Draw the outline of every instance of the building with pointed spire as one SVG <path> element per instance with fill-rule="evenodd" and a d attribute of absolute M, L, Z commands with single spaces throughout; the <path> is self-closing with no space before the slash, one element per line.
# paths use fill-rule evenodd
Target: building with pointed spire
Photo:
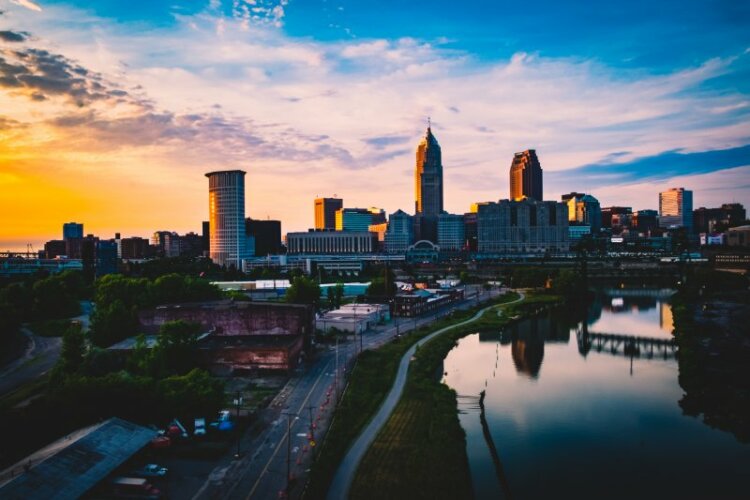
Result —
<path fill-rule="evenodd" d="M 510 199 L 514 201 L 518 201 L 529 198 L 539 201 L 543 201 L 542 169 L 534 149 L 530 149 L 522 152 L 515 153 L 510 170 Z"/>
<path fill-rule="evenodd" d="M 437 218 L 443 210 L 443 171 L 441 153 L 441 149 L 436 138 L 432 133 L 429 121 L 425 136 L 424 136 L 417 147 L 416 156 L 415 183 L 415 213 L 416 233 L 419 239 L 425 239 L 437 243 Z"/>

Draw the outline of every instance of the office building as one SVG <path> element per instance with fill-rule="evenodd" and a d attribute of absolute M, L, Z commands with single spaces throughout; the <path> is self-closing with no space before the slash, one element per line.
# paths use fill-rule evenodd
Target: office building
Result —
<path fill-rule="evenodd" d="M 620 230 L 624 228 L 629 228 L 631 224 L 632 211 L 632 207 L 616 206 L 609 207 L 605 207 L 601 209 L 601 222 L 603 228 Z"/>
<path fill-rule="evenodd" d="M 66 242 L 63 240 L 49 240 L 44 245 L 44 258 L 49 259 L 53 259 L 62 256 L 66 256 Z"/>
<path fill-rule="evenodd" d="M 639 232 L 646 233 L 653 231 L 658 228 L 658 212 L 655 210 L 639 210 L 632 214 L 631 223 L 633 228 Z"/>
<path fill-rule="evenodd" d="M 72 239 L 83 239 L 83 224 L 74 222 L 63 223 L 63 240 Z"/>
<path fill-rule="evenodd" d="M 476 211 L 463 214 L 464 222 L 464 226 L 466 245 L 466 249 L 471 252 L 476 252 L 478 248 L 477 221 L 477 215 Z"/>
<path fill-rule="evenodd" d="M 140 237 L 121 238 L 120 249 L 121 247 L 121 258 L 124 260 L 137 260 L 144 259 L 151 255 L 149 241 L 150 240 Z"/>
<path fill-rule="evenodd" d="M 247 217 L 245 227 L 247 236 L 253 237 L 255 241 L 255 245 L 254 256 L 262 256 L 275 255 L 281 253 L 282 238 L 281 233 L 281 222 L 277 220 L 258 220 Z"/>
<path fill-rule="evenodd" d="M 743 205 L 739 203 L 733 203 L 729 204 L 723 204 L 718 208 L 709 208 L 701 207 L 693 211 L 693 222 L 695 233 L 710 233 L 723 231 L 729 228 L 738 226 L 744 224 L 746 217 L 746 211 Z"/>
<path fill-rule="evenodd" d="M 670 229 L 673 228 L 685 228 L 689 231 L 692 231 L 693 201 L 692 191 L 681 188 L 672 188 L 659 194 L 659 214 L 660 218 L 659 223 L 661 227 Z"/>
<path fill-rule="evenodd" d="M 368 231 L 370 225 L 380 224 L 386 222 L 385 213 L 382 209 L 372 207 L 368 209 L 360 208 L 343 208 L 336 211 L 335 218 L 335 229 L 338 231 Z"/>
<path fill-rule="evenodd" d="M 568 207 L 568 219 L 570 224 L 587 225 L 590 227 L 590 232 L 594 233 L 598 233 L 602 225 L 602 210 L 598 200 L 592 196 L 587 194 L 574 192 L 562 196 L 562 201 L 566 203 Z"/>
<path fill-rule="evenodd" d="M 311 230 L 307 232 L 295 232 L 287 234 L 287 248 L 289 254 L 353 254 L 372 253 L 376 252 L 378 247 L 377 234 L 367 231 L 319 231 Z"/>
<path fill-rule="evenodd" d="M 750 247 L 750 225 L 742 226 L 731 228 L 727 231 L 727 243 L 729 246 L 744 247 Z"/>
<path fill-rule="evenodd" d="M 209 180 L 209 254 L 214 263 L 224 266 L 234 266 L 241 269 L 243 259 L 247 258 L 245 226 L 245 172 L 240 170 L 210 172 L 205 175 Z"/>
<path fill-rule="evenodd" d="M 477 215 L 478 251 L 485 253 L 515 254 L 568 252 L 569 248 L 568 210 L 566 204 L 550 201 L 538 201 L 528 198 L 520 201 L 502 200 L 498 202 L 480 205 Z"/>
<path fill-rule="evenodd" d="M 433 242 L 437 242 L 437 218 L 443 211 L 444 200 L 443 195 L 443 171 L 441 149 L 429 125 L 426 133 L 418 145 L 416 153 L 415 184 L 415 214 L 414 225 L 417 239 L 423 239 Z"/>
<path fill-rule="evenodd" d="M 444 212 L 438 216 L 438 244 L 441 251 L 450 252 L 457 252 L 463 250 L 466 242 L 465 237 L 464 215 L 451 214 Z"/>
<path fill-rule="evenodd" d="M 515 153 L 510 170 L 510 199 L 514 201 L 519 201 L 526 198 L 531 198 L 538 201 L 543 200 L 542 168 L 534 149 L 530 149 L 522 152 Z"/>
<path fill-rule="evenodd" d="M 336 226 L 336 212 L 343 207 L 343 200 L 339 198 L 318 198 L 314 200 L 315 229 L 328 229 L 333 230 Z"/>
<path fill-rule="evenodd" d="M 114 240 L 97 240 L 95 243 L 95 275 L 99 277 L 117 272 L 117 264 L 118 260 L 117 249 L 118 251 L 117 244 Z"/>
<path fill-rule="evenodd" d="M 401 210 L 399 210 L 389 216 L 388 225 L 384 239 L 385 247 L 385 251 L 392 254 L 397 253 L 401 254 L 405 253 L 414 241 L 414 227 L 413 216 L 406 213 Z"/>

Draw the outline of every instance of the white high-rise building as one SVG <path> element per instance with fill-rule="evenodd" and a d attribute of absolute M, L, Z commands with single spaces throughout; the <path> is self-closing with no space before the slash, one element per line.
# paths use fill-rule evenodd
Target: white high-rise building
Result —
<path fill-rule="evenodd" d="M 210 257 L 216 264 L 229 266 L 233 265 L 239 269 L 242 268 L 242 260 L 248 258 L 247 245 L 247 238 L 245 230 L 245 172 L 240 170 L 210 172 L 205 175 L 209 180 L 209 245 Z"/>

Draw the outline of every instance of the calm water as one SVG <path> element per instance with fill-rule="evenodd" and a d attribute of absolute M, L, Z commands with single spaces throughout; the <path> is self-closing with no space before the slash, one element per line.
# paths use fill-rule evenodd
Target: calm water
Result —
<path fill-rule="evenodd" d="M 678 403 L 684 392 L 678 384 L 679 368 L 671 349 L 659 345 L 658 340 L 671 338 L 672 318 L 668 299 L 654 296 L 621 297 L 616 293 L 599 292 L 586 320 L 576 324 L 558 312 L 526 320 L 502 332 L 476 334 L 465 337 L 446 357 L 444 382 L 457 391 L 461 423 L 467 434 L 467 449 L 476 497 L 482 498 L 749 498 L 750 446 L 739 442 L 729 433 L 712 429 L 696 418 L 683 415 Z M 624 354 L 626 342 L 620 342 L 612 353 L 612 340 L 604 334 L 653 338 L 658 342 L 639 345 L 638 356 Z M 485 389 L 485 423 L 483 427 L 478 396 Z"/>

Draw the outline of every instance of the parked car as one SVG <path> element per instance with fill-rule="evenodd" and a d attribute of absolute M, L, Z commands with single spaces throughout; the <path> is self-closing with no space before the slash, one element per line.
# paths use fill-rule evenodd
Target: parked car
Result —
<path fill-rule="evenodd" d="M 148 464 L 143 467 L 139 469 L 133 471 L 132 474 L 137 477 L 146 477 L 159 478 L 167 476 L 168 470 L 166 467 L 162 467 L 156 464 Z"/>
<path fill-rule="evenodd" d="M 164 436 L 157 436 L 151 440 L 150 445 L 153 448 L 157 449 L 166 448 L 171 446 L 171 438 Z"/>

